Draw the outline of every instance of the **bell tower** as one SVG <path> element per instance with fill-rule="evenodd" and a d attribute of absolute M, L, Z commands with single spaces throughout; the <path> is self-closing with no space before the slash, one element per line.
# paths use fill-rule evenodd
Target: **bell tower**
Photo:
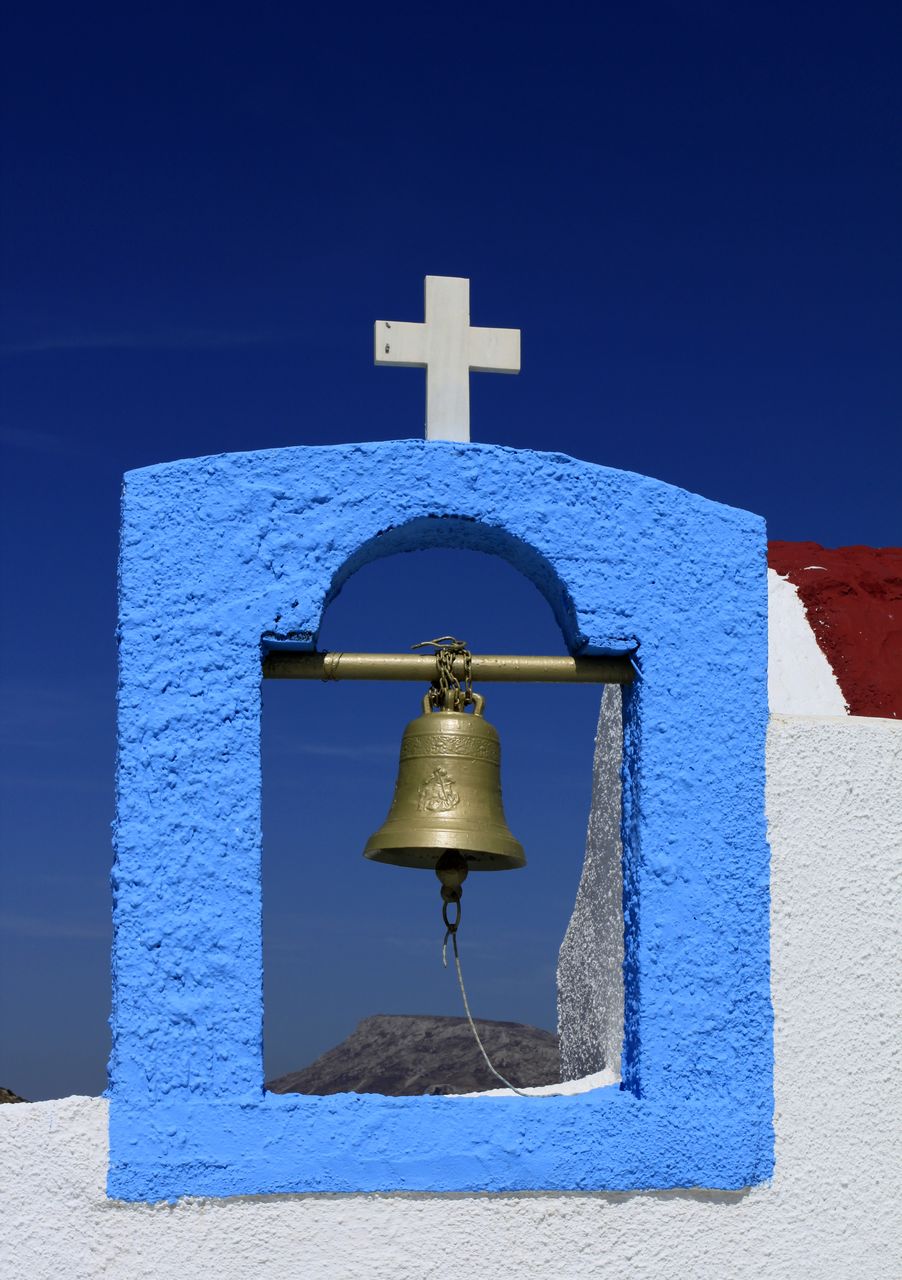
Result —
<path fill-rule="evenodd" d="M 300 447 L 181 461 L 129 473 L 125 478 L 120 575 L 120 646 L 109 1194 L 123 1200 L 308 1191 L 629 1189 L 679 1186 L 740 1187 L 767 1177 L 772 1167 L 772 1070 L 764 755 L 767 710 L 765 534 L 763 520 L 651 479 L 560 456 L 472 443 L 421 439 L 322 448 Z M 372 558 L 430 545 L 481 550 L 502 556 L 527 576 L 549 600 L 572 658 L 626 663 L 633 654 L 640 673 L 624 692 L 623 837 L 625 1018 L 622 1083 L 572 1099 L 267 1095 L 263 1090 L 260 906 L 260 691 L 265 663 L 317 657 L 316 638 L 323 609 L 348 575 Z M 419 778 L 405 786 L 404 818 L 416 816 L 416 843 L 389 845 L 387 822 L 370 850 L 430 848 L 422 833 L 454 820 L 455 771 L 446 778 Z M 493 791 L 491 766 L 476 760 L 486 797 Z M 484 852 L 518 856 L 501 837 Z"/>

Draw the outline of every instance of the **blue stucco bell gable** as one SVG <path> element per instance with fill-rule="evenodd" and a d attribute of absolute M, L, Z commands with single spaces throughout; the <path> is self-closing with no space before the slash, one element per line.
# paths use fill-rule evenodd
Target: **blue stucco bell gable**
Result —
<path fill-rule="evenodd" d="M 643 476 L 591 465 L 559 454 L 416 440 L 232 454 L 158 465 L 125 476 L 120 567 L 120 670 L 114 925 L 109 1194 L 126 1200 L 297 1191 L 583 1189 L 695 1186 L 735 1188 L 767 1177 L 772 1169 L 772 1050 L 768 963 L 768 857 L 763 814 L 766 701 L 766 543 L 763 520 Z M 634 653 L 642 676 L 625 694 L 624 806 L 625 1030 L 623 1085 L 571 1098 L 489 1099 L 276 1096 L 263 1091 L 260 872 L 260 654 L 270 646 L 314 647 L 323 611 L 353 571 L 374 557 L 433 546 L 479 549 L 505 557 L 544 592 L 573 653 Z"/>

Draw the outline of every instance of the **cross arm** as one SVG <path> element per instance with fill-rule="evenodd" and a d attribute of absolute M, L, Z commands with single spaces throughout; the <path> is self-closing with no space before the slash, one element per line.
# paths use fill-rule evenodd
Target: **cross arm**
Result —
<path fill-rule="evenodd" d="M 375 364 L 393 364 L 410 367 L 418 367 L 427 365 L 426 324 L 420 323 L 377 321 L 374 328 Z"/>
<path fill-rule="evenodd" d="M 520 330 L 472 327 L 469 331 L 469 353 L 468 360 L 469 368 L 476 372 L 491 372 L 518 373 L 520 369 Z"/>

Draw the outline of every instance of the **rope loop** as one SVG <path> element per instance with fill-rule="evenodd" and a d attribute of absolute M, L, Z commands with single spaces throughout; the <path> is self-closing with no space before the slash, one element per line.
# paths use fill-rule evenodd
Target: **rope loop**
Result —
<path fill-rule="evenodd" d="M 448 934 L 455 935 L 460 924 L 461 912 L 461 903 L 459 897 L 457 900 L 443 901 L 442 913 L 442 917 L 447 930 Z M 453 923 L 448 917 L 448 908 L 452 905 L 456 906 L 456 915 Z"/>

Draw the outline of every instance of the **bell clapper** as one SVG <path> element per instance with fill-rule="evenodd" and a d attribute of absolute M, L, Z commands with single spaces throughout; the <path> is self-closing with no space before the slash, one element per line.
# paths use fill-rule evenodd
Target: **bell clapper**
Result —
<path fill-rule="evenodd" d="M 446 944 L 448 935 L 456 933 L 461 917 L 461 907 L 462 885 L 468 874 L 469 869 L 466 860 L 458 850 L 449 850 L 441 855 L 434 870 L 441 883 L 442 915 L 447 931 L 445 940 Z M 449 920 L 448 909 L 452 904 L 456 907 L 455 917 L 453 921 Z"/>

